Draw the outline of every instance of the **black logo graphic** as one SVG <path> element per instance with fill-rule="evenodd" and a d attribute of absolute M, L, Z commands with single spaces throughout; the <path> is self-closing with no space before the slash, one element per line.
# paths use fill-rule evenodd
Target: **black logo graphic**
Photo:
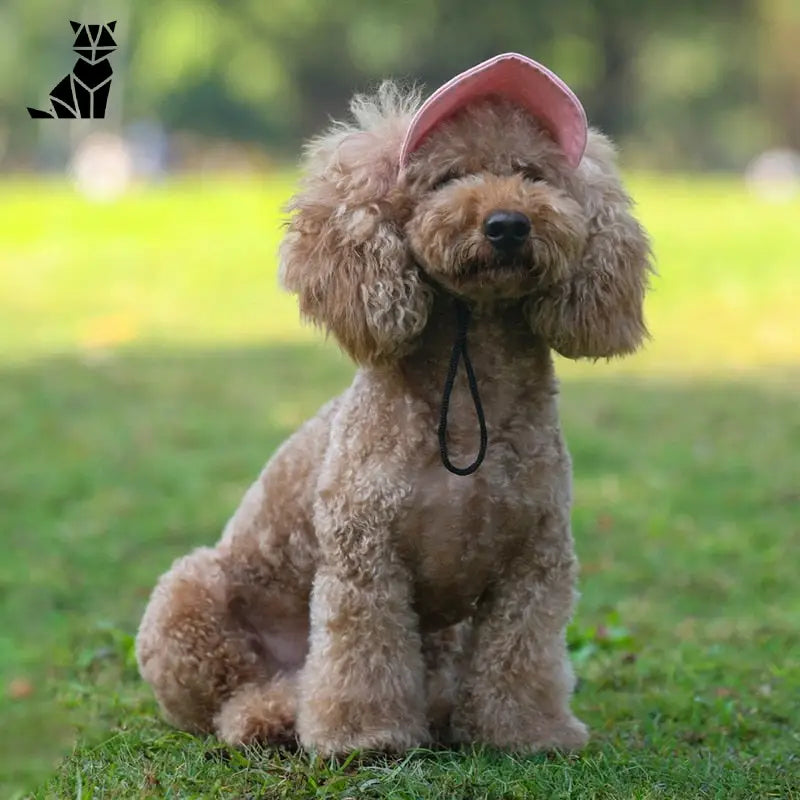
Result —
<path fill-rule="evenodd" d="M 111 84 L 112 68 L 108 58 L 117 46 L 112 34 L 116 25 L 116 20 L 105 24 L 84 24 L 69 21 L 76 36 L 73 48 L 79 57 L 71 73 L 60 81 L 49 94 L 53 110 L 49 112 L 27 107 L 31 118 L 67 118 L 104 119 Z"/>

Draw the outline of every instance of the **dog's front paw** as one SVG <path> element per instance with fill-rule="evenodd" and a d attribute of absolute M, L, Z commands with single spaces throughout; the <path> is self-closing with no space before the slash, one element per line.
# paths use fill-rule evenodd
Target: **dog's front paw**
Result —
<path fill-rule="evenodd" d="M 301 707 L 297 722 L 298 736 L 303 747 L 324 756 L 341 755 L 356 751 L 378 751 L 392 753 L 400 753 L 429 742 L 429 733 L 421 716 L 408 713 L 387 716 L 385 708 L 376 706 L 367 707 L 356 703 L 334 703 L 328 705 L 321 714 L 309 707 Z"/>
<path fill-rule="evenodd" d="M 589 732 L 587 726 L 577 718 L 571 715 L 563 720 L 553 720 L 548 726 L 547 731 L 539 741 L 536 749 L 555 749 L 565 751 L 573 751 L 582 749 L 589 741 Z"/>
<path fill-rule="evenodd" d="M 300 735 L 300 741 L 303 747 L 324 757 L 345 755 L 357 751 L 375 751 L 385 753 L 399 754 L 427 743 L 429 738 L 426 730 L 399 730 L 395 728 L 386 729 L 374 729 L 367 731 L 349 731 L 345 730 L 326 732 L 319 732 L 315 735 Z"/>
<path fill-rule="evenodd" d="M 589 733 L 585 724 L 569 713 L 563 717 L 552 717 L 533 715 L 522 721 L 516 720 L 516 724 L 510 723 L 511 717 L 500 715 L 479 721 L 456 717 L 453 724 L 453 737 L 455 741 L 466 743 L 480 743 L 507 750 L 524 753 L 531 753 L 546 750 L 576 751 L 583 748 L 589 740 Z"/>

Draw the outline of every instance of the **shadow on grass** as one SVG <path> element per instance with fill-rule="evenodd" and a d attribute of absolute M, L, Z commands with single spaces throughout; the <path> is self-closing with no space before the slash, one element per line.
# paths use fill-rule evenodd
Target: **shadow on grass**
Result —
<path fill-rule="evenodd" d="M 159 350 L 122 352 L 104 357 L 61 357 L 0 370 L 0 509 L 5 557 L 0 565 L 0 600 L 4 608 L 0 647 L 0 677 L 3 686 L 0 770 L 12 786 L 42 774 L 73 739 L 73 724 L 88 724 L 95 733 L 122 725 L 137 708 L 152 725 L 153 706 L 136 682 L 130 639 L 154 581 L 173 558 L 200 544 L 212 544 L 251 481 L 279 442 L 351 379 L 352 367 L 331 347 L 285 344 L 204 352 Z M 620 609 L 628 626 L 668 647 L 670 631 L 687 618 L 722 626 L 724 634 L 748 642 L 763 629 L 783 635 L 798 612 L 793 561 L 784 556 L 800 545 L 800 403 L 800 370 L 724 380 L 611 379 L 598 365 L 589 377 L 571 377 L 562 386 L 562 416 L 575 467 L 575 530 L 584 569 L 581 617 L 599 621 L 610 608 Z M 107 674 L 98 666 L 109 653 L 119 668 Z"/>

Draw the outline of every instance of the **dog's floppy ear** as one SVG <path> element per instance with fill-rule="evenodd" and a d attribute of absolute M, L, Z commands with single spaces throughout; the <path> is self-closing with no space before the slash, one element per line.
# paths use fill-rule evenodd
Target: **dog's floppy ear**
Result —
<path fill-rule="evenodd" d="M 572 358 L 596 358 L 627 354 L 638 348 L 647 332 L 643 316 L 643 299 L 647 287 L 651 255 L 648 237 L 631 213 L 632 202 L 622 185 L 616 167 L 615 151 L 608 139 L 596 131 L 590 131 L 586 152 L 576 172 L 574 192 L 583 207 L 588 226 L 588 234 L 583 254 L 568 277 L 530 300 L 528 310 L 532 327 L 546 338 L 550 345 L 562 355 Z"/>
<path fill-rule="evenodd" d="M 432 298 L 431 289 L 423 283 L 408 251 L 403 232 L 407 201 L 397 181 L 400 147 L 415 99 L 403 98 L 391 84 L 384 84 L 375 98 L 356 97 L 351 106 L 358 125 L 336 125 L 327 135 L 311 142 L 306 151 L 305 172 L 299 191 L 288 205 L 292 215 L 280 250 L 282 285 L 298 294 L 301 314 L 332 333 L 343 347 L 358 363 L 373 363 L 403 355 L 425 326 Z"/>

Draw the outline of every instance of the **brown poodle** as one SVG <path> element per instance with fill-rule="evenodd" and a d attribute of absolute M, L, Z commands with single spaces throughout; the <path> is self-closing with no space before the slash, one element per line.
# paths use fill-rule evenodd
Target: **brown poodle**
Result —
<path fill-rule="evenodd" d="M 401 163 L 401 149 L 419 100 L 386 83 L 374 98 L 357 97 L 351 105 L 356 124 L 340 124 L 311 144 L 281 254 L 283 284 L 298 295 L 302 315 L 331 332 L 359 366 L 352 385 L 297 431 L 272 457 L 213 548 L 202 547 L 175 562 L 155 588 L 139 630 L 136 655 L 168 721 L 194 732 L 213 732 L 230 744 L 295 740 L 325 755 L 363 748 L 399 751 L 428 742 L 476 742 L 528 752 L 544 748 L 578 748 L 587 741 L 587 729 L 569 710 L 573 678 L 564 638 L 575 598 L 576 561 L 570 529 L 571 463 L 559 426 L 552 349 L 571 358 L 616 356 L 634 351 L 646 333 L 641 311 L 649 267 L 649 246 L 617 174 L 610 142 L 594 130 L 573 166 L 547 125 L 502 93 L 470 102 L 439 122 Z M 462 360 L 443 407 L 442 389 L 458 355 Z M 485 432 L 476 421 L 476 405 L 485 417 Z"/>

